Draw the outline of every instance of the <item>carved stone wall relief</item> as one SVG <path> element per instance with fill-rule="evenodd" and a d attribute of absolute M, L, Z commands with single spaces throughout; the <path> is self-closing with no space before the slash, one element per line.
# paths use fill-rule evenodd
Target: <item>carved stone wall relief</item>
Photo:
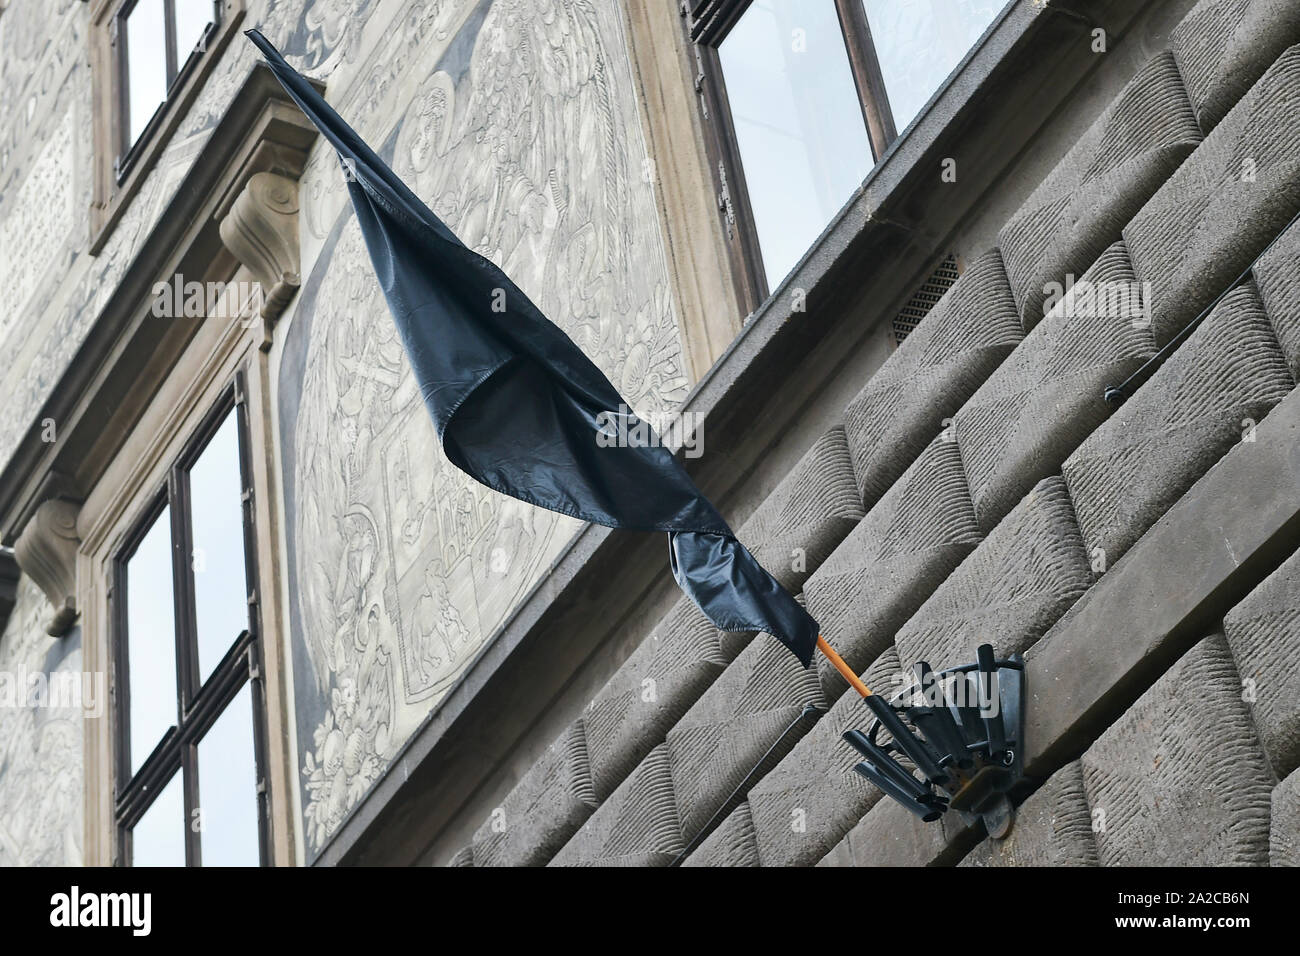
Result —
<path fill-rule="evenodd" d="M 279 386 L 284 465 L 295 692 L 307 857 L 317 853 L 489 638 L 546 571 L 580 524 L 486 490 L 446 462 L 390 317 L 350 208 L 339 201 L 344 180 L 332 153 L 322 146 L 307 165 L 301 199 L 313 257 L 286 334 Z M 362 83 L 331 100 L 465 243 L 501 265 L 535 302 L 589 354 L 641 414 L 654 419 L 671 413 L 688 388 L 651 185 L 641 177 L 645 152 L 618 8 L 576 0 L 446 0 L 433 4 L 408 3 L 355 68 Z"/>

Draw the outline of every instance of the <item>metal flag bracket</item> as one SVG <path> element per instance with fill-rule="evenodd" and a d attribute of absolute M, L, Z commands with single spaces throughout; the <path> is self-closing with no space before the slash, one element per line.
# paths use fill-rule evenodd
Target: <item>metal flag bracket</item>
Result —
<path fill-rule="evenodd" d="M 1015 814 L 1007 792 L 1023 777 L 1025 674 L 1023 658 L 1018 653 L 999 661 L 989 643 L 978 647 L 976 661 L 935 673 L 925 661 L 915 664 L 913 682 L 889 699 L 875 694 L 863 698 L 876 718 L 865 732 L 852 728 L 841 735 L 864 759 L 854 769 L 927 823 L 938 819 L 950 808 L 968 818 L 981 817 L 990 836 L 1001 839 L 1009 833 Z"/>

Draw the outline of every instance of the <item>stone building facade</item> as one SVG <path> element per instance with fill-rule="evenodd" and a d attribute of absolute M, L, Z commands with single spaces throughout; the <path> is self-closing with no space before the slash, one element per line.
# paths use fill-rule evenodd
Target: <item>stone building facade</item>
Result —
<path fill-rule="evenodd" d="M 781 0 L 224 0 L 200 11 L 201 41 L 186 58 L 183 16 L 167 20 L 167 90 L 147 123 L 131 96 L 145 22 L 122 0 L 0 0 L 0 287 L 11 291 L 0 327 L 0 564 L 0 861 L 11 864 L 221 861 L 226 842 L 261 864 L 589 865 L 1295 864 L 1300 861 L 1300 444 L 1300 7 L 1290 0 L 1035 0 L 963 5 L 974 30 L 909 100 L 892 64 L 929 46 L 924 0 L 889 5 L 825 0 L 825 23 L 845 36 L 862 147 L 817 182 L 851 177 L 787 265 L 774 262 L 762 163 L 746 133 L 740 63 L 726 39 Z M 238 34 L 257 26 L 470 247 L 493 260 L 602 368 L 642 418 L 691 421 L 704 454 L 683 460 L 747 545 L 820 620 L 826 637 L 871 686 L 888 690 L 914 662 L 964 663 L 982 641 L 1025 654 L 1030 698 L 1023 781 L 1009 834 L 954 812 L 924 825 L 857 775 L 842 730 L 866 724 L 866 709 L 825 662 L 806 671 L 770 636 L 717 632 L 672 583 L 661 536 L 618 533 L 526 506 L 477 486 L 444 458 L 361 241 L 339 164 Z M 222 758 L 248 770 L 222 791 L 203 768 Z M 1101 395 L 1138 372 L 1122 405 Z M 225 462 L 227 483 L 207 482 L 207 462 Z M 817 43 L 812 15 L 792 41 Z"/>

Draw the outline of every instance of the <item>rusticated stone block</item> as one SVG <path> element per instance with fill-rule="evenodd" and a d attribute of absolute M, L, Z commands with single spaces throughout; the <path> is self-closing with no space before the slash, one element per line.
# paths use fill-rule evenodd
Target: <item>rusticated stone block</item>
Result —
<path fill-rule="evenodd" d="M 692 705 L 722 671 L 750 635 L 723 635 L 688 597 L 681 598 L 599 692 L 584 713 L 593 787 L 598 799 L 606 798 Z"/>
<path fill-rule="evenodd" d="M 1300 766 L 1300 552 L 1296 552 L 1224 617 L 1224 630 L 1241 678 L 1246 684 L 1246 698 L 1264 749 L 1277 776 L 1282 778 Z"/>
<path fill-rule="evenodd" d="M 666 745 L 654 748 L 551 861 L 552 866 L 668 866 L 685 847 L 676 807 Z"/>
<path fill-rule="evenodd" d="M 1097 849 L 1079 761 L 1074 761 L 1057 772 L 1017 808 L 1014 825 L 1005 840 L 987 839 L 968 854 L 959 865 L 977 867 L 1026 866 L 1098 866 Z"/>
<path fill-rule="evenodd" d="M 804 668 L 788 649 L 768 635 L 758 635 L 667 735 L 667 749 L 683 832 L 689 839 L 702 831 L 746 777 L 808 705 L 825 707 L 814 669 Z M 797 729 L 782 742 L 787 751 L 798 739 Z"/>
<path fill-rule="evenodd" d="M 1087 750 L 1081 759 L 1086 790 L 1094 818 L 1101 865 L 1161 865 L 1184 866 L 1264 865 L 1268 863 L 1270 802 L 1273 779 L 1241 695 L 1239 679 L 1224 637 L 1216 633 L 1196 644 Z"/>
<path fill-rule="evenodd" d="M 811 866 L 827 853 L 882 796 L 881 792 L 852 769 L 862 758 L 840 736 L 848 728 L 866 729 L 874 718 L 855 690 L 848 689 L 791 752 L 749 792 L 749 807 L 757 842 L 757 854 L 763 866 Z M 891 645 L 860 677 L 873 692 L 889 695 L 898 690 L 901 673 L 897 654 Z M 888 743 L 889 734 L 882 734 L 879 741 Z"/>
<path fill-rule="evenodd" d="M 1184 18 L 1170 35 L 1171 47 L 1185 82 L 1202 130 L 1211 130 L 1288 46 L 1300 41 L 1300 6 L 1292 0 L 1202 0 Z"/>
<path fill-rule="evenodd" d="M 805 585 L 804 594 L 810 611 L 821 624 L 823 636 L 854 670 L 859 672 L 893 644 L 894 634 L 979 541 L 957 443 L 935 439 Z M 849 685 L 821 654 L 816 660 L 825 697 L 836 701 Z"/>
<path fill-rule="evenodd" d="M 1271 804 L 1271 823 L 1269 849 L 1269 864 L 1276 867 L 1300 867 L 1300 771 L 1293 772 L 1272 791 Z"/>
<path fill-rule="evenodd" d="M 1293 378 L 1300 378 L 1300 223 L 1289 227 L 1259 259 L 1252 270 L 1265 310 L 1276 334 Z"/>
<path fill-rule="evenodd" d="M 993 249 L 976 259 L 889 359 L 879 368 L 845 410 L 845 428 L 857 483 L 865 507 L 872 507 L 942 428 L 944 418 L 952 415 L 1021 339 L 1022 333 L 999 250 Z"/>
<path fill-rule="evenodd" d="M 961 860 L 985 833 L 980 822 L 971 823 L 952 810 L 938 820 L 926 823 L 892 799 L 881 799 L 817 865 L 824 866 L 889 867 L 951 866 Z"/>
<path fill-rule="evenodd" d="M 1104 556 L 1106 566 L 1112 566 L 1145 531 L 1217 461 L 1240 441 L 1294 385 L 1252 281 L 1228 294 L 1181 347 L 1112 417 L 1081 444 L 1062 466 L 1089 553 Z"/>
<path fill-rule="evenodd" d="M 1138 279 L 1151 283 L 1153 328 L 1160 345 L 1170 340 L 1239 276 L 1300 209 L 1300 46 L 1289 48 L 1122 230 Z"/>
<path fill-rule="evenodd" d="M 1123 381 L 1157 351 L 1126 251 L 1121 241 L 1108 248 L 1070 291 L 954 416 L 954 428 L 979 528 L 987 532 L 1005 516 L 1036 482 L 1058 472 L 1063 461 L 1108 415 L 1111 407 L 1102 399 L 1105 386 Z"/>
<path fill-rule="evenodd" d="M 904 669 L 923 659 L 936 670 L 971 662 L 980 643 L 991 643 L 999 656 L 1029 649 L 1091 584 L 1092 576 L 1063 480 L 1058 476 L 1042 480 L 932 595 L 896 636 L 896 646 Z"/>
<path fill-rule="evenodd" d="M 742 802 L 700 845 L 683 863 L 683 867 L 760 867 L 756 837 L 748 802 Z"/>
<path fill-rule="evenodd" d="M 863 517 L 843 427 L 836 426 L 818 440 L 737 532 L 737 537 L 763 566 L 786 588 L 794 593 Z"/>
<path fill-rule="evenodd" d="M 592 786 L 582 723 L 581 719 L 570 726 L 525 775 L 476 832 L 471 844 L 475 866 L 542 866 L 564 844 L 596 807 L 596 798 Z"/>
<path fill-rule="evenodd" d="M 1025 330 L 1032 329 L 1043 317 L 1048 284 L 1064 282 L 1068 274 L 1078 275 L 1092 263 L 1108 245 L 1118 239 L 1123 227 L 1202 139 L 1173 56 L 1165 51 L 1146 64 L 1037 188 L 999 234 L 999 241 Z"/>
<path fill-rule="evenodd" d="M 448 867 L 470 867 L 474 866 L 473 853 L 473 846 L 468 844 L 451 857 L 447 864 Z"/>

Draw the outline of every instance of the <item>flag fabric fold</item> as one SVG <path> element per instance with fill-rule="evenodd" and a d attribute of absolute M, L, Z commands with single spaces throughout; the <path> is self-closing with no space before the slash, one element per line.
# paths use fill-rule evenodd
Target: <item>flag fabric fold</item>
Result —
<path fill-rule="evenodd" d="M 669 532 L 671 568 L 678 583 L 716 626 L 726 630 L 760 630 L 774 635 L 808 666 L 819 632 L 815 621 L 734 536 L 724 519 L 699 491 L 676 458 L 657 440 L 607 442 L 610 416 L 634 417 L 613 385 L 561 329 L 544 316 L 495 264 L 466 247 L 256 29 L 245 33 L 261 51 L 278 80 L 339 155 L 361 232 L 424 400 L 449 461 L 476 480 L 497 491 L 547 509 L 615 528 Z"/>

